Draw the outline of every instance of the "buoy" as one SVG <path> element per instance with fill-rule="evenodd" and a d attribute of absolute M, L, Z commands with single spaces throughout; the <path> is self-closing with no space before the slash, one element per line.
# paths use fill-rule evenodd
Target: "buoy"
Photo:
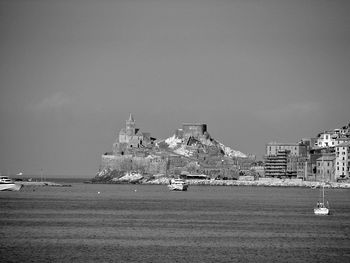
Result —
<path fill-rule="evenodd" d="M 100 192 L 98 192 L 96 193 L 100 194 Z"/>
<path fill-rule="evenodd" d="M 137 189 L 135 189 L 134 192 L 137 192 Z"/>

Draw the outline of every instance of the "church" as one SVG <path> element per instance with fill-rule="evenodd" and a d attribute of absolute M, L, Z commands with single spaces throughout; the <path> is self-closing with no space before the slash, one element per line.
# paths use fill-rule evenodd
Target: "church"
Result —
<path fill-rule="evenodd" d="M 126 127 L 121 129 L 118 136 L 116 141 L 113 145 L 113 155 L 120 155 L 131 154 L 134 150 L 151 146 L 153 146 L 153 144 L 156 139 L 151 137 L 149 132 L 141 132 L 139 128 L 136 128 L 135 122 L 134 118 L 132 114 L 130 114 L 129 118 L 126 122 Z"/>

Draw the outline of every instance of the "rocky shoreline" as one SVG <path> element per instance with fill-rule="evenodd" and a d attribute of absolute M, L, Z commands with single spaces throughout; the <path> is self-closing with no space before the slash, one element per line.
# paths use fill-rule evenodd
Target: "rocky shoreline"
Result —
<path fill-rule="evenodd" d="M 42 187 L 46 186 L 53 187 L 71 187 L 71 185 L 69 184 L 63 184 L 51 182 L 46 181 L 42 182 L 28 181 L 16 181 L 16 184 L 20 184 L 24 187 Z"/>
<path fill-rule="evenodd" d="M 322 182 L 307 181 L 288 179 L 249 180 L 218 180 L 210 179 L 212 180 L 202 179 L 192 179 L 185 181 L 190 185 L 218 186 L 245 186 L 268 187 L 299 187 L 314 188 L 318 188 L 322 186 Z M 91 182 L 94 183 L 121 184 L 133 184 L 156 185 L 165 185 L 169 184 L 169 178 L 163 177 L 162 178 L 152 179 L 147 179 L 133 180 L 131 177 L 130 180 L 115 180 L 107 182 L 100 181 L 98 182 Z M 328 182 L 324 184 L 325 188 L 350 189 L 350 183 Z"/>

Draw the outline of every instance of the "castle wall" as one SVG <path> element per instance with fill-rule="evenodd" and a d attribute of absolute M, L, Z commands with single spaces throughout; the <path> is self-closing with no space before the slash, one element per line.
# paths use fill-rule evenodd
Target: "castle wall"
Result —
<path fill-rule="evenodd" d="M 101 158 L 101 165 L 100 169 L 102 170 L 106 168 L 110 168 L 111 170 L 122 171 L 140 171 L 140 172 L 152 174 L 165 173 L 167 164 L 167 160 L 161 157 L 157 158 L 149 158 L 127 155 L 122 156 L 108 155 L 103 155 Z"/>
<path fill-rule="evenodd" d="M 192 136 L 196 137 L 200 137 L 200 136 L 204 135 L 204 134 L 207 130 L 207 125 L 205 124 L 183 124 L 183 131 L 184 137 Z"/>

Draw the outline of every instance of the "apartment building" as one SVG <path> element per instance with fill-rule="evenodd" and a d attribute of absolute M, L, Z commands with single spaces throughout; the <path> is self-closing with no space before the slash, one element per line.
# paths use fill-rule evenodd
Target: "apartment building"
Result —
<path fill-rule="evenodd" d="M 283 143 L 271 142 L 266 145 L 266 155 L 268 156 L 277 155 L 279 151 L 289 151 L 289 154 L 292 156 L 306 156 L 307 154 L 307 145 L 306 145 L 302 143 Z"/>
<path fill-rule="evenodd" d="M 350 169 L 350 142 L 348 141 L 335 146 L 335 151 L 336 155 L 335 162 L 335 176 L 337 180 L 349 179 Z"/>
<path fill-rule="evenodd" d="M 338 134 L 333 131 L 326 131 L 324 132 L 319 134 L 317 140 L 316 145 L 314 146 L 322 148 L 327 147 L 334 147 L 336 143 L 336 141 L 334 141 L 338 138 Z"/>
<path fill-rule="evenodd" d="M 334 168 L 335 158 L 334 154 L 324 154 L 316 160 L 316 165 L 317 169 L 316 174 L 316 181 L 319 181 L 332 182 L 336 181 L 335 177 Z"/>

